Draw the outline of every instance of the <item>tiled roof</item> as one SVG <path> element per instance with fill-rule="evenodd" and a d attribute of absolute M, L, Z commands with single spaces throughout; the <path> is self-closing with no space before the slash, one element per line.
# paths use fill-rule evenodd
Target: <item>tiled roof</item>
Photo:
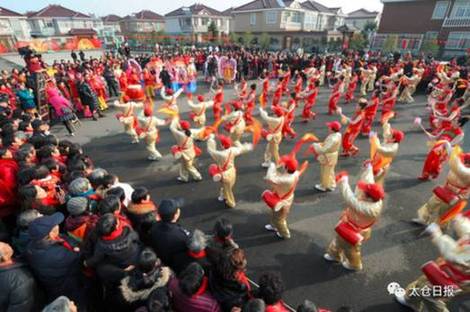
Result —
<path fill-rule="evenodd" d="M 331 9 L 315 1 L 311 0 L 301 3 L 303 4 L 301 5 L 305 8 L 316 11 L 324 13 L 333 13 Z"/>
<path fill-rule="evenodd" d="M 194 15 L 195 15 L 201 12 L 201 11 L 205 11 L 209 13 L 209 15 L 220 16 L 225 15 L 224 13 L 209 7 L 200 3 L 196 3 L 191 6 L 187 7 L 181 7 L 176 10 L 173 11 L 166 14 L 167 17 L 174 16 L 189 15 L 187 14 Z"/>
<path fill-rule="evenodd" d="M 380 12 L 373 11 L 369 11 L 365 9 L 360 9 L 349 13 L 347 17 L 350 18 L 358 18 L 373 17 L 375 18 L 379 13 Z"/>
<path fill-rule="evenodd" d="M 134 14 L 125 16 L 123 19 L 130 19 L 149 20 L 164 20 L 164 17 L 161 15 L 149 10 L 142 10 L 142 11 L 135 13 Z"/>
<path fill-rule="evenodd" d="M 281 0 L 255 0 L 248 3 L 238 7 L 233 10 L 234 11 L 247 11 L 254 10 L 267 9 L 282 8 L 286 6 L 286 4 Z"/>
<path fill-rule="evenodd" d="M 103 17 L 102 16 L 102 21 L 105 22 L 117 22 L 121 20 L 122 18 L 120 16 L 111 14 Z"/>
<path fill-rule="evenodd" d="M 98 33 L 93 29 L 72 28 L 69 32 L 70 35 L 95 35 Z"/>
<path fill-rule="evenodd" d="M 14 11 L 7 9 L 3 7 L 0 7 L 0 16 L 5 17 L 22 17 L 23 15 Z"/>
<path fill-rule="evenodd" d="M 73 17 L 86 18 L 90 18 L 90 16 L 70 9 L 64 7 L 60 5 L 48 5 L 48 6 L 38 11 L 29 13 L 27 17 Z"/>

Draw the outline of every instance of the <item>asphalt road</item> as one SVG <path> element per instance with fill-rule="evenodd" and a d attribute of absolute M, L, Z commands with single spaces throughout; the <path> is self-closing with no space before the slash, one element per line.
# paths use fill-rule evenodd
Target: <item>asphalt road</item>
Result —
<path fill-rule="evenodd" d="M 415 216 L 416 211 L 428 198 L 434 185 L 440 181 L 423 183 L 417 180 L 427 151 L 425 135 L 412 125 L 415 116 L 421 116 L 427 121 L 424 96 L 417 96 L 417 103 L 410 105 L 399 104 L 393 126 L 406 132 L 406 137 L 394 162 L 385 186 L 387 194 L 384 211 L 379 224 L 374 228 L 371 240 L 367 242 L 363 248 L 364 271 L 357 273 L 346 272 L 341 266 L 325 262 L 322 256 L 329 242 L 334 235 L 334 227 L 344 206 L 338 191 L 322 195 L 312 188 L 319 180 L 319 165 L 311 158 L 310 165 L 297 188 L 294 206 L 288 219 L 293 238 L 284 242 L 264 230 L 263 226 L 269 221 L 269 210 L 259 196 L 266 187 L 263 178 L 266 172 L 261 166 L 265 144 L 261 142 L 254 152 L 237 158 L 238 176 L 235 193 L 238 203 L 236 209 L 229 209 L 217 201 L 218 185 L 208 176 L 207 169 L 211 161 L 206 152 L 199 158 L 197 164 L 205 179 L 198 183 L 181 184 L 176 181 L 178 169 L 169 151 L 174 141 L 167 128 L 161 131 L 161 141 L 157 146 L 164 156 L 161 161 L 151 162 L 146 160 L 147 155 L 143 145 L 131 145 L 121 126 L 111 112 L 98 122 L 85 121 L 77 136 L 71 140 L 84 144 L 85 151 L 92 157 L 96 164 L 120 176 L 122 181 L 149 188 L 155 201 L 170 197 L 185 197 L 186 204 L 182 211 L 182 224 L 191 229 L 198 228 L 209 232 L 217 217 L 226 217 L 234 224 L 236 241 L 246 250 L 248 261 L 248 275 L 255 280 L 264 271 L 280 271 L 286 286 L 285 301 L 294 307 L 308 298 L 320 306 L 334 310 L 344 305 L 352 306 L 355 311 L 405 311 L 387 292 L 386 287 L 391 282 L 398 282 L 404 287 L 418 276 L 422 264 L 437 257 L 438 253 L 427 237 L 418 237 L 422 229 L 408 222 Z M 306 124 L 295 122 L 295 128 L 299 134 L 313 131 L 319 138 L 324 138 L 327 132 L 325 122 L 336 119 L 326 115 L 329 91 L 322 88 L 315 109 L 318 114 L 316 121 Z M 355 182 L 363 162 L 369 155 L 368 139 L 359 137 L 357 146 L 362 150 L 356 158 L 340 159 L 338 169 L 350 171 L 351 182 Z M 452 304 L 451 311 L 470 311 L 470 300 L 464 298 Z M 281 153 L 289 152 L 295 142 L 287 140 L 281 146 Z M 349 115 L 355 106 L 343 104 L 343 111 Z M 233 92 L 227 89 L 226 100 L 230 99 Z M 380 125 L 374 124 L 375 131 L 381 132 Z M 179 102 L 188 111 L 183 97 Z M 63 130 L 59 127 L 54 130 L 63 135 Z M 440 179 L 444 178 L 447 171 L 446 167 Z M 162 103 L 157 99 L 157 107 Z"/>

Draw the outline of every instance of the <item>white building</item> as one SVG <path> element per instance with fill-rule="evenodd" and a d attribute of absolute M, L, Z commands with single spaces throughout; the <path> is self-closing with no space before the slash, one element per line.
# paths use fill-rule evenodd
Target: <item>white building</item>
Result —
<path fill-rule="evenodd" d="M 17 41 L 22 41 L 30 39 L 30 29 L 25 16 L 21 14 L 2 7 L 0 7 L 0 45 L 4 48 L 10 50 L 14 49 Z"/>
<path fill-rule="evenodd" d="M 75 32 L 84 33 L 84 30 L 94 30 L 95 33 L 99 31 L 103 26 L 101 19 L 91 16 L 57 5 L 50 5 L 36 12 L 31 12 L 27 14 L 29 24 L 31 28 L 31 37 L 47 37 L 68 35 Z"/>
<path fill-rule="evenodd" d="M 165 28 L 167 33 L 172 34 L 180 34 L 192 36 L 192 39 L 196 41 L 201 41 L 203 35 L 206 35 L 209 31 L 209 24 L 214 23 L 217 29 L 219 35 L 227 35 L 230 31 L 230 21 L 231 17 L 228 13 L 224 13 L 199 3 L 197 3 L 188 7 L 182 7 L 165 15 Z"/>
<path fill-rule="evenodd" d="M 354 27 L 360 30 L 363 30 L 365 25 L 369 23 L 373 23 L 377 25 L 377 29 L 378 28 L 380 21 L 381 16 L 380 12 L 373 11 L 369 11 L 365 9 L 360 9 L 349 13 L 345 19 L 346 25 Z"/>

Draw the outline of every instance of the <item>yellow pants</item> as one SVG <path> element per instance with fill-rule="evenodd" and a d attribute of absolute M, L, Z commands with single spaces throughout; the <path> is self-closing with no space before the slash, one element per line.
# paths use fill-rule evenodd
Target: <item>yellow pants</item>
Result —
<path fill-rule="evenodd" d="M 145 86 L 145 95 L 146 95 L 148 99 L 153 99 L 155 95 L 155 90 L 154 86 Z"/>
<path fill-rule="evenodd" d="M 399 98 L 399 101 L 402 102 L 407 103 L 409 104 L 414 102 L 414 100 L 412 96 L 412 93 L 414 88 L 405 87 L 405 88 L 401 94 Z"/>
<path fill-rule="evenodd" d="M 273 161 L 277 164 L 278 164 L 280 156 L 279 155 L 279 144 L 277 143 L 273 140 L 272 140 L 268 142 L 264 155 L 264 161 L 267 163 Z"/>
<path fill-rule="evenodd" d="M 180 170 L 179 175 L 182 181 L 188 182 L 189 180 L 189 176 L 191 176 L 194 180 L 198 181 L 202 179 L 201 175 L 197 169 L 195 167 L 193 163 L 195 159 L 186 159 L 183 157 L 180 158 Z"/>
<path fill-rule="evenodd" d="M 367 94 L 367 81 L 363 81 L 361 84 L 360 91 L 360 95 L 362 96 L 366 96 Z"/>
<path fill-rule="evenodd" d="M 331 242 L 327 250 L 327 253 L 339 262 L 342 262 L 346 260 L 351 267 L 357 270 L 362 270 L 362 259 L 361 252 L 362 242 L 354 246 L 347 242 L 343 238 L 336 234 L 336 236 Z M 371 229 L 366 230 L 361 232 L 364 238 L 363 242 L 369 239 L 371 235 Z"/>
<path fill-rule="evenodd" d="M 156 145 L 157 137 L 156 133 L 150 133 L 152 134 L 147 134 L 145 138 L 146 149 L 149 153 L 148 159 L 153 160 L 154 160 L 158 159 L 162 157 L 161 153 L 156 149 Z"/>
<path fill-rule="evenodd" d="M 417 215 L 418 213 L 418 218 L 425 222 L 426 224 L 430 224 L 434 222 L 438 223 L 440 218 L 450 207 L 448 204 L 442 201 L 433 194 L 432 197 L 418 210 Z"/>
<path fill-rule="evenodd" d="M 229 169 L 223 173 L 223 177 L 221 181 L 222 186 L 221 187 L 220 192 L 220 196 L 224 198 L 227 206 L 231 208 L 235 208 L 236 204 L 235 198 L 233 192 L 233 188 L 236 182 L 236 172 L 234 168 L 230 169 Z"/>
<path fill-rule="evenodd" d="M 139 140 L 137 133 L 134 128 L 133 123 L 129 123 L 125 122 L 123 123 L 124 125 L 125 133 L 132 137 L 132 142 L 138 142 Z"/>
<path fill-rule="evenodd" d="M 335 173 L 335 165 L 325 165 L 321 164 L 320 167 L 320 182 L 321 186 L 325 189 L 332 189 L 336 188 Z"/>
<path fill-rule="evenodd" d="M 290 206 L 286 207 L 285 207 L 278 211 L 274 211 L 274 208 L 272 211 L 271 223 L 276 229 L 279 233 L 284 239 L 288 239 L 292 236 L 290 236 L 290 232 L 287 223 L 287 218 L 290 210 Z"/>

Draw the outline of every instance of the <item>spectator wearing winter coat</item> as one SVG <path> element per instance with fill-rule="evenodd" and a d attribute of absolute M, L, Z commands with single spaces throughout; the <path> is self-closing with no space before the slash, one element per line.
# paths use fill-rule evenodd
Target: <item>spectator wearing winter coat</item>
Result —
<path fill-rule="evenodd" d="M 187 241 L 187 254 L 182 254 L 175 258 L 174 269 L 177 274 L 184 270 L 188 265 L 194 262 L 199 263 L 203 267 L 204 271 L 209 272 L 210 264 L 207 258 L 206 248 L 207 244 L 207 237 L 201 230 L 195 229 Z"/>
<path fill-rule="evenodd" d="M 15 233 L 12 238 L 12 244 L 16 253 L 20 255 L 23 255 L 30 241 L 30 238 L 28 230 L 31 222 L 38 218 L 42 216 L 38 211 L 33 209 L 29 209 L 20 213 L 17 218 Z"/>
<path fill-rule="evenodd" d="M 123 299 L 123 310 L 129 311 L 133 311 L 137 308 L 145 305 L 151 293 L 158 288 L 167 287 L 169 281 L 172 275 L 171 270 L 167 267 L 161 266 L 161 263 L 154 252 L 149 248 L 145 248 L 140 254 L 136 268 L 129 272 L 128 276 L 121 280 L 121 284 L 119 288 Z"/>
<path fill-rule="evenodd" d="M 7 243 L 0 242 L 0 311 L 17 312 L 26 312 L 33 311 L 35 300 L 35 282 L 33 277 L 29 270 L 24 263 L 13 260 L 13 250 Z"/>
<path fill-rule="evenodd" d="M 71 121 L 75 119 L 75 115 L 72 109 L 72 104 L 65 97 L 61 95 L 59 89 L 55 87 L 50 87 L 46 89 L 46 91 L 48 102 L 52 107 L 54 111 L 56 118 L 63 123 L 70 135 L 74 135 L 74 130 Z"/>
<path fill-rule="evenodd" d="M 182 201 L 173 199 L 168 200 L 162 200 L 158 209 L 158 217 L 159 221 L 152 226 L 151 231 L 151 236 L 149 244 L 165 265 L 166 265 L 173 269 L 173 265 L 175 264 L 175 259 L 187 253 L 187 242 L 190 235 L 190 232 L 177 223 L 180 216 L 180 208 L 182 205 Z"/>
<path fill-rule="evenodd" d="M 217 220 L 214 226 L 213 230 L 213 234 L 212 238 L 208 240 L 208 242 L 206 250 L 208 259 L 212 264 L 216 264 L 221 254 L 228 252 L 239 247 L 232 238 L 233 234 L 233 227 L 231 223 L 226 219 L 222 218 Z"/>
<path fill-rule="evenodd" d="M 98 220 L 96 227 L 96 233 L 98 236 L 94 249 L 93 255 L 85 260 L 84 266 L 95 268 L 101 281 L 112 286 L 117 286 L 127 273 L 137 262 L 142 246 L 137 234 L 130 227 L 123 225 L 112 213 L 107 213 Z"/>
<path fill-rule="evenodd" d="M 80 268 L 80 260 L 78 252 L 74 251 L 70 244 L 63 239 L 59 234 L 59 224 L 63 222 L 64 218 L 63 214 L 58 212 L 48 216 L 43 216 L 36 219 L 29 224 L 29 233 L 31 241 L 28 246 L 25 255 L 34 275 L 50 301 L 62 295 L 69 297 L 80 306 L 86 304 L 86 299 L 83 287 L 82 274 Z"/>
<path fill-rule="evenodd" d="M 25 112 L 32 113 L 36 111 L 36 104 L 34 94 L 32 90 L 27 88 L 24 83 L 19 84 L 19 88 L 16 92 L 16 94 L 20 102 L 21 107 Z"/>
<path fill-rule="evenodd" d="M 0 148 L 0 218 L 4 218 L 14 214 L 18 204 L 17 199 L 17 176 L 19 169 L 17 162 L 14 159 L 11 151 L 5 148 Z"/>
<path fill-rule="evenodd" d="M 75 197 L 68 200 L 66 207 L 69 214 L 65 221 L 64 229 L 69 237 L 78 244 L 80 244 L 90 231 L 95 227 L 98 217 L 89 211 L 89 200 L 85 197 Z"/>
<path fill-rule="evenodd" d="M 241 249 L 235 249 L 221 256 L 217 264 L 209 274 L 209 288 L 212 294 L 222 307 L 222 311 L 229 312 L 235 307 L 240 308 L 246 303 L 250 296 L 251 287 L 245 273 L 247 263 L 244 251 Z"/>
<path fill-rule="evenodd" d="M 186 269 L 181 272 L 178 279 L 174 278 L 170 281 L 169 288 L 173 298 L 173 305 L 175 312 L 184 312 L 188 311 L 199 312 L 219 312 L 221 309 L 218 303 L 210 293 L 208 287 L 208 279 L 205 274 L 204 269 L 198 263 L 194 262 L 189 265 Z"/>
<path fill-rule="evenodd" d="M 157 222 L 157 209 L 155 205 L 151 199 L 148 189 L 144 187 L 139 187 L 134 190 L 131 199 L 131 203 L 127 206 L 126 214 L 128 218 L 131 222 L 134 229 L 138 232 L 139 236 L 145 244 L 147 242 L 150 240 L 150 230 L 153 224 Z"/>
<path fill-rule="evenodd" d="M 98 120 L 97 119 L 96 115 L 97 111 L 100 115 L 101 114 L 98 109 L 98 100 L 97 96 L 95 92 L 92 88 L 89 83 L 89 76 L 87 81 L 82 77 L 80 77 L 77 86 L 80 99 L 83 105 L 88 107 L 94 121 Z"/>

